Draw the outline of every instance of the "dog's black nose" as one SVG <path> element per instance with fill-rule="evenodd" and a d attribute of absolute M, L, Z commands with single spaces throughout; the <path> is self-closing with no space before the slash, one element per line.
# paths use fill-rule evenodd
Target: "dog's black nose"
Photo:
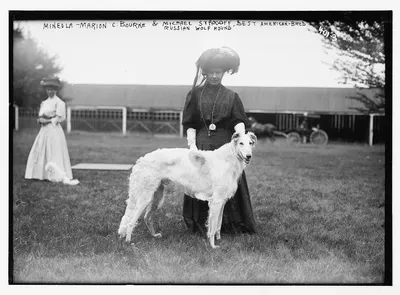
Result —
<path fill-rule="evenodd" d="M 248 160 L 250 160 L 252 156 L 251 155 L 247 155 L 246 158 Z"/>

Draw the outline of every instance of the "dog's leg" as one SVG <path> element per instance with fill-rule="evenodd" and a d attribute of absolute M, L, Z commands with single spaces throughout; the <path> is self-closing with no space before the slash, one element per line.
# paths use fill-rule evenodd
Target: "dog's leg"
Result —
<path fill-rule="evenodd" d="M 129 242 L 131 241 L 131 235 L 133 230 L 136 225 L 137 221 L 142 214 L 146 207 L 151 203 L 153 196 L 153 192 L 148 191 L 143 193 L 140 197 L 138 196 L 135 207 L 132 213 L 130 218 L 127 223 L 126 236 L 126 241 Z"/>
<path fill-rule="evenodd" d="M 222 223 L 223 217 L 224 206 L 225 206 L 227 200 L 225 200 L 220 210 L 218 218 L 218 222 L 217 226 L 216 237 L 217 240 L 221 239 L 221 235 L 220 235 Z"/>
<path fill-rule="evenodd" d="M 122 238 L 126 237 L 127 231 L 127 226 L 132 217 L 136 204 L 135 196 L 134 195 L 130 195 L 128 200 L 126 202 L 127 205 L 126 206 L 125 212 L 121 220 L 120 225 L 118 230 L 118 234 L 120 238 Z"/>
<path fill-rule="evenodd" d="M 127 231 L 126 225 L 128 217 L 129 216 L 125 213 L 121 220 L 120 225 L 118 231 L 119 238 L 122 238 L 126 236 L 126 229 Z"/>
<path fill-rule="evenodd" d="M 207 235 L 210 242 L 210 244 L 212 248 L 216 248 L 220 247 L 215 245 L 215 237 L 218 227 L 218 221 L 221 210 L 223 210 L 224 202 L 223 200 L 213 200 L 209 202 L 209 213 L 207 225 L 208 227 L 208 231 Z M 212 197 L 215 198 L 215 196 Z"/>
<path fill-rule="evenodd" d="M 162 236 L 160 232 L 158 233 L 157 234 L 154 228 L 154 214 L 158 208 L 160 203 L 161 202 L 163 198 L 164 186 L 163 184 L 160 184 L 156 191 L 154 193 L 154 197 L 152 202 L 148 205 L 144 218 L 146 224 L 152 236 L 157 238 L 161 238 Z"/>

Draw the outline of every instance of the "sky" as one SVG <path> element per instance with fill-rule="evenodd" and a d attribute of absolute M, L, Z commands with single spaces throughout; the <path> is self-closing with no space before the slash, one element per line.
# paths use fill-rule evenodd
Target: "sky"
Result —
<path fill-rule="evenodd" d="M 70 83 L 129 84 L 191 85 L 196 71 L 195 63 L 201 53 L 209 48 L 227 46 L 235 50 L 242 59 L 238 74 L 225 76 L 223 83 L 228 86 L 262 86 L 279 87 L 283 86 L 310 87 L 352 87 L 341 83 L 340 74 L 330 68 L 337 55 L 333 52 L 325 52 L 322 40 L 325 36 L 308 31 L 308 23 L 288 20 L 282 21 L 243 21 L 232 20 L 222 23 L 218 20 L 211 22 L 200 20 L 192 20 L 188 23 L 176 23 L 166 25 L 163 20 L 136 21 L 132 20 L 98 21 L 83 21 L 33 21 L 13 22 L 33 38 L 37 40 L 38 44 L 52 56 L 56 54 L 58 63 L 63 69 L 59 77 Z M 206 30 L 195 30 L 200 27 Z"/>

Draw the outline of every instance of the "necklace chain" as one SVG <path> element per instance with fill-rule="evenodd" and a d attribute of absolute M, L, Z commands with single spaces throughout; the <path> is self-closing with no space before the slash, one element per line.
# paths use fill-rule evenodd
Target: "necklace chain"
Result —
<path fill-rule="evenodd" d="M 199 106 L 201 116 L 206 129 L 208 133 L 208 136 L 210 136 L 210 130 L 207 125 L 204 118 L 202 111 L 202 99 L 203 93 L 207 85 L 205 85 L 202 90 L 200 97 Z M 211 114 L 211 124 L 209 125 L 213 124 L 213 116 L 215 108 L 215 106 L 219 96 L 221 88 L 221 84 L 218 89 L 218 91 L 215 100 L 213 104 L 213 106 Z"/>

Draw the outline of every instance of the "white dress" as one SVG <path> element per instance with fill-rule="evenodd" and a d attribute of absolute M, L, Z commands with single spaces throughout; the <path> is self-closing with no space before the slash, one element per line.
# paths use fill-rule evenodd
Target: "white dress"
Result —
<path fill-rule="evenodd" d="M 55 163 L 60 170 L 63 171 L 68 179 L 73 179 L 67 144 L 63 129 L 58 122 L 55 126 L 52 122 L 42 126 L 34 142 L 29 155 L 25 175 L 25 179 L 38 179 L 42 180 L 46 179 L 50 180 L 48 173 L 44 170 L 47 163 L 51 162 Z M 56 115 L 59 117 L 59 122 L 65 121 L 66 116 L 66 111 L 65 102 L 56 96 L 44 100 L 40 106 L 39 117 L 45 115 L 50 117 Z"/>

